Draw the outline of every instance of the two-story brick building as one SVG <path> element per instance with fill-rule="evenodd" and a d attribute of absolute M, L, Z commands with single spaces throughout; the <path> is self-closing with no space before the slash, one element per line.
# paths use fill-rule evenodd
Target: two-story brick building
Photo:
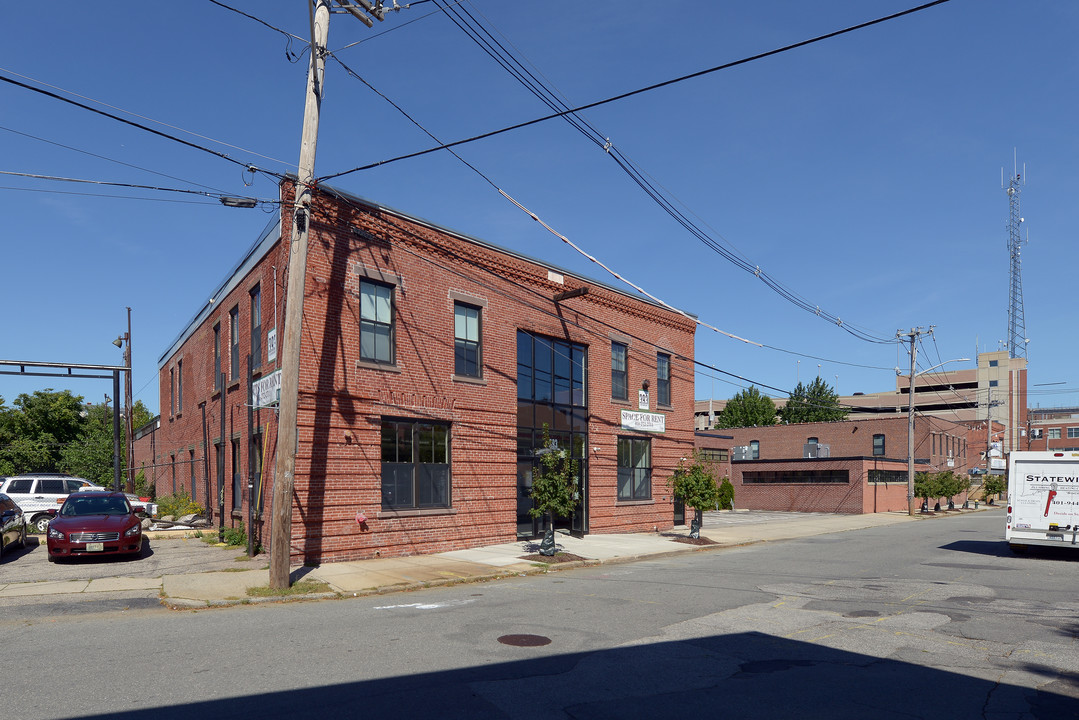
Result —
<path fill-rule="evenodd" d="M 907 510 L 908 473 L 907 444 L 908 422 L 906 418 L 859 418 L 842 421 L 698 431 L 695 435 L 696 448 L 716 463 L 718 472 L 729 477 L 734 487 L 736 507 L 747 509 L 817 512 L 866 513 Z M 978 447 L 970 442 L 972 430 L 965 425 L 933 417 L 918 417 L 914 429 L 915 472 L 953 471 L 965 477 L 979 463 Z"/>
<path fill-rule="evenodd" d="M 298 418 L 299 444 L 292 510 L 292 561 L 314 562 L 441 551 L 535 536 L 540 527 L 530 515 L 529 489 L 544 429 L 577 460 L 582 491 L 578 511 L 558 523 L 580 533 L 627 532 L 671 527 L 675 510 L 664 481 L 693 446 L 694 319 L 616 288 L 354 196 L 321 187 L 314 201 L 305 284 Z M 278 317 L 283 319 L 290 226 L 277 222 L 261 236 L 160 357 L 161 420 L 155 443 L 160 492 L 181 487 L 215 509 L 223 501 L 226 524 L 239 524 L 254 501 L 255 531 L 267 542 L 277 426 L 272 402 L 279 374 L 276 347 Z M 292 207 L 292 184 L 282 185 L 282 208 Z"/>

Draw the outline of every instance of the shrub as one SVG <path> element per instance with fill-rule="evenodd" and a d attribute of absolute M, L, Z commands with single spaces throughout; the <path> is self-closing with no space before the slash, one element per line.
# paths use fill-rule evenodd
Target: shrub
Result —
<path fill-rule="evenodd" d="M 245 546 L 247 543 L 247 537 L 242 519 L 240 520 L 238 526 L 234 528 L 227 527 L 223 529 L 223 538 L 225 543 L 230 546 Z"/>
<path fill-rule="evenodd" d="M 171 495 L 162 496 L 157 500 L 159 516 L 171 515 L 178 518 L 184 515 L 192 514 L 201 515 L 205 514 L 205 510 L 203 506 L 193 501 L 188 493 L 183 490 L 175 494 Z"/>
<path fill-rule="evenodd" d="M 134 493 L 140 497 L 150 497 L 152 500 L 156 494 L 156 489 L 153 484 L 148 482 L 145 476 L 145 472 L 140 469 L 136 475 L 134 481 Z"/>

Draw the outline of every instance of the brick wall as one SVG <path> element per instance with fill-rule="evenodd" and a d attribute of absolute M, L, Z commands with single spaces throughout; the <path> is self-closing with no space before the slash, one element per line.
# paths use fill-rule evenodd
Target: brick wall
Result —
<path fill-rule="evenodd" d="M 516 330 L 520 329 L 587 346 L 589 524 L 591 532 L 623 532 L 671 527 L 674 509 L 663 481 L 693 445 L 693 322 L 675 313 L 567 274 L 560 283 L 546 266 L 356 199 L 321 193 L 316 200 L 310 234 L 305 294 L 298 417 L 299 440 L 294 487 L 292 548 L 294 561 L 321 561 L 441 551 L 512 540 L 516 537 L 517 445 Z M 226 510 L 231 510 L 232 437 L 240 437 L 242 473 L 248 469 L 246 381 L 229 379 L 223 392 L 213 390 L 213 325 L 220 323 L 223 368 L 229 368 L 229 309 L 239 306 L 239 346 L 245 355 L 250 345 L 250 289 L 261 286 L 263 333 L 273 325 L 273 265 L 277 265 L 278 318 L 284 318 L 286 245 L 278 241 L 215 303 L 186 340 L 161 361 L 162 430 L 157 442 L 158 462 L 195 451 L 198 469 L 195 496 L 204 501 L 204 422 L 209 439 L 212 485 L 218 481 L 212 448 L 220 436 L 222 402 L 225 414 Z M 399 512 L 381 510 L 381 419 L 441 420 L 451 424 L 452 509 Z M 672 404 L 666 409 L 666 433 L 652 435 L 653 471 L 652 500 L 639 504 L 616 503 L 616 437 L 648 435 L 620 428 L 620 410 L 637 408 L 636 390 L 648 379 L 655 397 L 657 347 L 672 355 Z M 395 364 L 379 368 L 359 360 L 359 285 L 362 277 L 390 283 L 395 287 Z M 461 297 L 482 308 L 482 379 L 454 377 L 453 304 Z M 631 404 L 611 401 L 610 348 L 612 333 L 628 338 Z M 263 522 L 256 527 L 267 546 L 276 426 L 272 410 L 259 410 L 254 421 L 269 437 Z M 184 410 L 168 415 L 170 371 L 183 361 Z M 586 295 L 554 303 L 554 294 L 587 286 Z M 282 207 L 291 207 L 292 187 L 285 185 Z M 245 506 L 234 516 L 226 513 L 229 524 L 247 516 Z M 361 527 L 354 518 L 361 510 L 369 520 Z M 264 361 L 261 374 L 273 370 Z"/>

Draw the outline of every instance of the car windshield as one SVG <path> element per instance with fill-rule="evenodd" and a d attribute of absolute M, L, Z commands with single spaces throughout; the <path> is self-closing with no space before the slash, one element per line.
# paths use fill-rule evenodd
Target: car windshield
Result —
<path fill-rule="evenodd" d="M 129 513 L 129 508 L 125 499 L 118 497 L 105 497 L 81 496 L 71 495 L 65 502 L 60 511 L 61 516 L 113 515 L 125 515 Z"/>

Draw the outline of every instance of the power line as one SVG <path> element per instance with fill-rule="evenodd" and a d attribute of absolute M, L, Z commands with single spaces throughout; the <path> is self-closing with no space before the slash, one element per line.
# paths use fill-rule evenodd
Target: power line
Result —
<path fill-rule="evenodd" d="M 212 190 L 219 191 L 223 194 L 228 194 L 218 188 L 146 168 L 102 155 L 94 153 L 61 143 L 3 126 L 0 129 L 5 131 L 89 156 L 159 176 Z"/>
<path fill-rule="evenodd" d="M 196 195 L 213 198 L 224 201 L 225 195 L 206 191 L 172 188 L 142 185 L 138 184 L 116 182 L 73 178 L 7 171 L 0 170 L 0 175 L 23 177 L 34 179 L 56 181 L 138 189 Z M 280 200 L 258 200 L 254 198 L 242 198 L 262 204 L 278 204 Z"/>
<path fill-rule="evenodd" d="M 208 0 L 213 4 L 230 11 L 238 14 L 255 21 L 285 36 L 287 42 L 285 51 L 286 57 L 290 63 L 296 63 L 302 56 L 304 51 L 298 54 L 292 53 L 291 48 L 292 40 L 297 40 L 304 44 L 307 49 L 309 49 L 309 44 L 307 40 L 274 26 L 263 20 L 255 16 L 225 4 L 216 0 Z"/>
<path fill-rule="evenodd" d="M 210 154 L 238 165 L 246 170 L 257 170 L 278 179 L 282 178 L 281 174 L 260 169 L 231 157 L 227 154 L 196 144 L 136 122 L 132 121 L 37 87 L 0 75 L 1 81 L 23 88 L 137 128 L 184 145 Z M 61 91 L 134 116 L 202 139 L 207 140 L 288 166 L 286 162 L 220 141 L 125 110 L 48 84 L 1 67 L 2 71 Z"/>
<path fill-rule="evenodd" d="M 129 195 L 119 195 L 99 193 L 85 193 L 77 192 L 18 187 L 10 186 L 0 186 L 0 190 L 5 190 L 56 194 L 63 195 L 135 200 L 189 204 L 213 206 L 219 207 L 221 203 L 207 202 L 201 202 L 193 200 L 184 200 L 164 198 L 158 198 Z"/>
<path fill-rule="evenodd" d="M 671 85 L 796 49 L 930 8 L 952 0 L 935 0 L 926 4 L 813 38 L 672 79 L 587 104 L 464 139 L 350 169 L 318 178 L 318 183 L 356 172 L 375 168 L 402 160 L 409 159 L 480 140 L 600 106 Z"/>

